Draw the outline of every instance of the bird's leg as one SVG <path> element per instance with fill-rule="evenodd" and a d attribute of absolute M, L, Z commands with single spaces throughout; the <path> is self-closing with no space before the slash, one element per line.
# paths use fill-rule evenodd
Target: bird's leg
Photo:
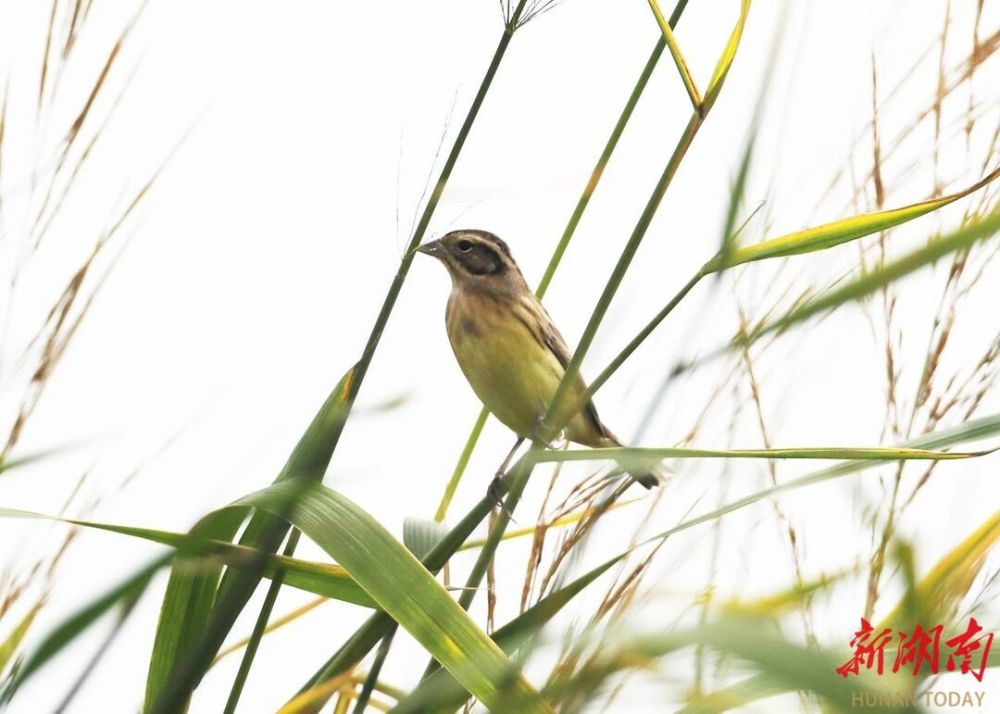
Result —
<path fill-rule="evenodd" d="M 495 475 L 498 478 L 502 478 L 506 472 L 511 460 L 520 446 L 524 441 L 524 437 L 518 437 L 514 445 L 498 469 Z"/>
<path fill-rule="evenodd" d="M 503 497 L 507 491 L 507 486 L 504 479 L 508 467 L 513 457 L 520 446 L 524 442 L 524 437 L 518 437 L 514 445 L 496 472 L 493 480 L 492 480 L 488 489 L 488 495 L 495 504 L 505 511 L 508 517 L 513 521 L 512 515 L 506 507 Z"/>

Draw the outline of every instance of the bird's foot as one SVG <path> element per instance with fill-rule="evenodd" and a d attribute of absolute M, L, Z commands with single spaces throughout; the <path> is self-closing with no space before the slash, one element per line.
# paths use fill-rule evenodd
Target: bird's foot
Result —
<path fill-rule="evenodd" d="M 487 490 L 487 495 L 492 502 L 503 511 L 510 521 L 516 523 L 510 510 L 503 499 L 509 489 L 505 479 L 505 475 L 502 471 L 496 473 Z"/>

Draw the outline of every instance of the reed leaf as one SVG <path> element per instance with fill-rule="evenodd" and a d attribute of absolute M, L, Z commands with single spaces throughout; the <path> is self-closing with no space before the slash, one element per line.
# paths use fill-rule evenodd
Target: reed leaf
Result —
<path fill-rule="evenodd" d="M 1000 510 L 941 559 L 917 585 L 912 595 L 926 614 L 937 622 L 939 617 L 949 618 L 958 603 L 966 594 L 990 550 L 1000 538 Z M 790 688 L 777 683 L 767 674 L 757 674 L 708 696 L 707 700 L 715 703 L 708 709 L 693 707 L 682 710 L 688 714 L 706 711 L 721 712 L 759 699 L 788 692 Z M 914 623 L 908 622 L 907 594 L 875 628 L 877 632 L 887 627 L 906 630 Z M 987 666 L 1000 666 L 1000 658 L 992 656 Z"/>
<path fill-rule="evenodd" d="M 205 556 L 200 559 L 188 561 L 187 566 L 193 573 L 218 566 L 219 562 L 231 567 L 260 569 L 260 559 L 263 559 L 263 577 L 272 578 L 279 572 L 284 574 L 285 584 L 295 588 L 336 600 L 370 608 L 377 606 L 366 593 L 357 585 L 344 568 L 334 564 L 303 560 L 286 556 L 262 553 L 251 548 L 234 544 L 228 541 L 200 537 L 192 534 L 59 517 L 28 511 L 0 508 L 0 518 L 27 518 L 49 520 L 133 537 L 171 547 L 184 556 Z"/>
<path fill-rule="evenodd" d="M 771 617 L 777 617 L 797 608 L 817 594 L 832 587 L 856 570 L 848 570 L 829 575 L 824 574 L 812 580 L 800 583 L 780 591 L 748 600 L 738 597 L 729 600 L 721 604 L 721 610 L 728 615 Z"/>
<path fill-rule="evenodd" d="M 403 532 L 403 543 L 418 560 L 425 558 L 447 535 L 447 529 L 444 525 L 437 521 L 412 518 L 405 518 Z"/>
<path fill-rule="evenodd" d="M 251 506 L 282 514 L 287 499 L 294 504 L 287 514 L 291 522 L 345 568 L 383 610 L 402 626 L 464 686 L 488 706 L 499 704 L 501 691 L 509 691 L 518 696 L 537 694 L 517 672 L 501 649 L 479 628 L 414 556 L 369 515 L 344 496 L 319 484 L 302 491 L 296 484 L 277 484 L 241 499 L 234 506 Z M 544 712 L 550 709 L 538 701 L 525 712 Z"/>
<path fill-rule="evenodd" d="M 775 632 L 770 618 L 725 617 L 689 630 L 660 635 L 648 635 L 631 638 L 616 646 L 606 646 L 595 662 L 571 679 L 556 680 L 546 692 L 594 686 L 593 679 L 599 681 L 624 668 L 633 668 L 638 661 L 651 665 L 656 660 L 686 647 L 702 646 L 738 659 L 761 672 L 756 684 L 760 689 L 772 693 L 795 691 L 810 693 L 818 697 L 833 711 L 847 711 L 851 709 L 852 695 L 884 696 L 886 703 L 865 709 L 880 712 L 919 712 L 919 708 L 900 694 L 901 699 L 893 699 L 895 691 L 872 678 L 865 678 L 848 681 L 834 674 L 836 667 L 843 663 L 838 653 L 792 643 Z M 698 696 L 681 712 L 715 711 L 720 704 L 725 707 L 735 702 L 728 702 L 719 694 Z"/>
<path fill-rule="evenodd" d="M 917 583 L 913 595 L 924 611 L 933 612 L 939 617 L 951 618 L 960 601 L 966 596 L 979 573 L 987 555 L 1000 539 L 1000 511 L 997 511 L 972 533 L 937 562 L 927 575 Z M 905 624 L 906 609 L 902 600 L 884 619 L 878 628 L 891 627 L 899 628 Z"/>
<path fill-rule="evenodd" d="M 784 330 L 815 315 L 835 308 L 846 303 L 856 301 L 918 270 L 934 263 L 946 256 L 965 250 L 978 242 L 992 238 L 1000 229 L 1000 209 L 980 219 L 972 221 L 965 226 L 943 237 L 932 239 L 927 244 L 841 286 L 830 290 L 794 308 L 780 318 L 760 326 L 744 338 L 737 338 L 736 343 L 751 342 L 768 333 Z"/>
<path fill-rule="evenodd" d="M 1 677 L 13 660 L 37 615 L 44 605 L 44 600 L 39 600 L 22 616 L 5 639 L 0 642 L 0 675 Z"/>
<path fill-rule="evenodd" d="M 178 711 L 178 702 L 186 701 L 219 650 L 233 623 L 262 576 L 264 554 L 274 553 L 288 529 L 288 525 L 271 514 L 263 513 L 252 517 L 240 539 L 240 544 L 261 552 L 259 567 L 249 569 L 231 569 L 221 576 L 221 566 L 194 572 L 182 560 L 174 565 L 164 598 L 151 658 L 146 690 L 145 712 Z M 293 480 L 307 483 L 320 481 L 332 456 L 335 437 L 342 426 L 355 373 L 352 367 L 337 384 L 297 444 L 276 481 Z M 208 516 L 192 533 L 203 539 L 229 541 L 233 539 L 246 514 L 227 509 L 223 517 Z"/>
<path fill-rule="evenodd" d="M 537 463 L 552 462 L 568 462 L 602 460 L 613 460 L 626 465 L 640 465 L 656 459 L 673 458 L 803 459 L 845 459 L 882 461 L 911 460 L 953 460 L 971 458 L 990 454 L 993 450 L 972 452 L 947 452 L 908 448 L 890 447 L 857 448 L 853 447 L 827 447 L 748 449 L 735 449 L 661 448 L 643 447 L 623 448 L 625 447 L 584 449 L 554 450 L 544 452 L 536 458 Z"/>
<path fill-rule="evenodd" d="M 72 444 L 46 449 L 12 457 L 0 453 L 0 476 L 6 472 L 23 467 L 53 456 L 72 450 L 76 446 Z"/>
<path fill-rule="evenodd" d="M 703 268 L 704 272 L 711 273 L 749 262 L 779 257 L 785 257 L 823 250 L 901 225 L 939 209 L 975 192 L 984 187 L 1000 176 L 999 167 L 978 182 L 958 192 L 898 208 L 872 213 L 860 214 L 733 250 L 728 257 L 716 256 Z"/>
<path fill-rule="evenodd" d="M 146 713 L 159 711 L 170 712 L 186 710 L 191 688 L 176 680 L 175 669 L 191 661 L 192 649 L 199 645 L 207 630 L 222 570 L 222 562 L 206 564 L 200 556 L 173 559 L 170 576 L 163 598 L 147 675 L 144 709 Z M 233 540 L 246 515 L 246 511 L 239 513 L 211 514 L 193 527 L 189 534 L 199 539 L 226 542 Z"/>
<path fill-rule="evenodd" d="M 615 357 L 590 384 L 582 401 L 592 397 L 704 277 L 742 263 L 822 250 L 896 226 L 940 208 L 981 188 L 1000 175 L 999 169 L 972 186 L 958 193 L 895 210 L 857 216 L 743 248 L 734 248 L 725 241 L 721 250 L 694 275 Z M 843 286 L 832 290 L 796 308 L 779 320 L 757 328 L 748 336 L 742 336 L 733 341 L 731 347 L 744 345 L 770 332 L 782 329 L 846 302 L 859 299 L 947 255 L 961 250 L 976 242 L 990 237 L 997 231 L 995 215 L 990 215 L 965 227 L 946 237 L 932 240 L 925 246 Z M 726 350 L 714 350 L 709 356 L 717 356 Z"/>
<path fill-rule="evenodd" d="M 718 509 L 685 521 L 646 540 L 643 544 L 652 543 L 684 530 L 722 517 L 730 513 L 779 494 L 835 479 L 880 465 L 881 461 L 852 459 L 819 471 L 799 477 L 736 500 Z M 903 442 L 899 448 L 940 449 L 958 444 L 972 442 L 1000 434 L 1000 414 L 996 414 L 967 422 L 953 428 L 930 433 Z"/>
<path fill-rule="evenodd" d="M 615 561 L 609 561 L 542 599 L 529 609 L 494 632 L 492 638 L 506 653 L 512 654 L 528 639 L 538 635 L 543 627 L 567 604 L 613 565 Z M 461 706 L 470 694 L 444 669 L 439 669 L 427 678 L 391 711 L 395 714 L 422 714 L 440 711 L 451 711 Z"/>
<path fill-rule="evenodd" d="M 363 658 L 395 625 L 394 620 L 381 610 L 371 615 L 333 655 L 314 673 L 299 691 L 299 695 L 316 688 L 320 684 L 345 672 Z M 492 498 L 486 496 L 477 503 L 463 519 L 456 524 L 422 561 L 425 568 L 435 575 L 467 539 L 490 511 L 494 504 Z"/>
<path fill-rule="evenodd" d="M 696 85 L 674 35 L 670 24 L 663 14 L 656 0 L 648 0 L 649 5 L 660 28 L 665 42 L 675 63 L 683 83 L 695 110 L 701 111 L 702 99 L 700 93 Z"/>
<path fill-rule="evenodd" d="M 714 70 L 701 106 L 701 112 L 704 116 L 714 105 L 720 93 L 726 78 L 730 70 L 740 44 L 751 4 L 750 0 L 741 0 L 740 14 Z"/>
<path fill-rule="evenodd" d="M 144 566 L 66 619 L 51 632 L 33 649 L 12 679 L 8 681 L 0 695 L 0 704 L 10 701 L 20 687 L 52 659 L 109 612 L 119 608 L 127 609 L 142 595 L 154 575 L 169 562 L 169 557 L 161 557 Z"/>
<path fill-rule="evenodd" d="M 415 255 L 415 250 L 423 238 L 485 99 L 515 33 L 521 25 L 522 14 L 525 10 L 526 0 L 520 0 L 512 12 L 505 15 L 505 27 L 477 92 L 455 139 L 387 292 L 358 362 L 352 370 L 352 377 L 342 399 L 343 417 L 326 438 L 329 450 L 328 462 L 339 441 L 342 431 L 397 300 Z M 244 577 L 233 589 L 229 627 L 251 594 L 255 583 Z M 258 632 L 267 620 L 280 585 L 279 581 L 273 583 L 258 617 Z M 233 687 L 233 694 L 238 697 L 248 664 L 243 664 Z M 293 555 L 298 535 L 292 534 L 286 550 L 287 555 Z M 276 550 L 281 538 L 272 538 L 263 544 L 272 552 Z M 280 532 L 278 526 L 269 526 L 277 536 Z M 213 651 L 217 652 L 222 643 L 220 639 Z M 252 655 L 254 649 L 251 645 L 247 653 Z M 261 538 L 265 532 L 261 530 L 256 537 Z M 236 708 L 233 700 L 228 708 Z"/>

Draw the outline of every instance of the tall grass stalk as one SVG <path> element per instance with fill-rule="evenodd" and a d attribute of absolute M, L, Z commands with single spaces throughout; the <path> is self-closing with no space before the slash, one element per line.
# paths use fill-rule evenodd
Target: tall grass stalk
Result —
<path fill-rule="evenodd" d="M 597 161 L 551 256 L 535 293 L 539 299 L 544 297 L 577 228 L 630 119 L 666 46 L 665 38 L 660 37 L 655 44 L 621 112 Z M 488 411 L 482 408 L 467 440 L 443 495 L 434 520 L 443 521 L 486 422 Z M 671 29 L 677 26 L 689 0 L 678 0 L 668 22 Z"/>
<path fill-rule="evenodd" d="M 330 438 L 329 453 L 332 457 L 359 390 L 396 302 L 415 255 L 414 249 L 421 243 L 460 154 L 503 58 L 519 24 L 527 0 L 521 0 L 507 20 L 500 40 L 474 99 L 452 146 L 391 284 L 354 372 L 347 391 L 346 404 L 340 424 L 333 432 Z M 222 636 L 229 631 L 236 616 L 248 599 L 256 583 L 244 573 L 238 573 L 227 585 L 225 579 L 219 589 L 223 594 L 231 593 L 231 602 L 224 601 L 231 615 L 226 615 L 226 626 L 219 629 Z M 240 539 L 270 552 L 274 551 L 287 530 L 286 526 L 276 525 L 270 529 L 269 538 L 259 538 L 264 527 L 254 524 L 268 520 L 266 516 L 256 515 L 246 530 L 253 537 Z M 264 630 L 261 626 L 247 650 L 231 692 L 229 710 L 234 709 L 256 651 L 256 643 Z M 258 618 L 259 624 L 267 621 L 281 585 L 280 578 L 272 582 Z M 222 645 L 220 638 L 215 641 L 206 643 L 204 660 L 210 660 Z M 299 536 L 293 533 L 290 537 L 287 552 L 293 554 Z M 323 476 L 318 470 L 315 475 Z"/>
<path fill-rule="evenodd" d="M 842 681 L 831 672 L 844 646 L 825 643 L 815 627 L 817 602 L 839 588 L 866 585 L 858 610 L 870 617 L 899 586 L 884 621 L 902 630 L 923 619 L 946 622 L 983 607 L 993 576 L 983 565 L 1000 537 L 1000 514 L 993 513 L 922 573 L 917 544 L 907 540 L 904 516 L 934 477 L 940 461 L 967 462 L 990 455 L 1000 434 L 1000 415 L 979 416 L 1000 382 L 1000 339 L 984 339 L 983 351 L 949 374 L 943 360 L 962 302 L 998 256 L 1000 128 L 982 155 L 972 156 L 970 134 L 981 119 L 1000 108 L 996 98 L 972 98 L 959 124 L 947 124 L 943 105 L 1000 47 L 1000 34 L 984 31 L 979 9 L 968 56 L 950 70 L 945 61 L 950 21 L 938 37 L 938 78 L 932 101 L 914 122 L 932 126 L 934 189 L 925 200 L 898 206 L 893 189 L 914 167 L 888 162 L 900 146 L 878 116 L 887 102 L 873 62 L 870 172 L 862 173 L 848 217 L 758 242 L 744 243 L 735 221 L 752 189 L 749 170 L 759 117 L 753 117 L 724 220 L 719 248 L 591 382 L 587 397 L 599 391 L 706 276 L 733 290 L 736 329 L 731 340 L 707 355 L 725 363 L 679 443 L 658 438 L 656 447 L 557 451 L 545 442 L 562 428 L 569 383 L 579 374 L 667 192 L 722 92 L 742 39 L 751 3 L 739 0 L 740 11 L 707 83 L 699 83 L 682 52 L 688 39 L 673 32 L 687 0 L 666 21 L 656 0 L 648 2 L 660 35 L 622 110 L 557 243 L 535 294 L 545 295 L 664 50 L 669 50 L 693 111 L 619 252 L 543 421 L 545 427 L 505 476 L 504 510 L 485 495 L 451 528 L 409 520 L 401 543 L 362 508 L 322 482 L 420 245 L 515 32 L 557 2 L 503 0 L 503 34 L 425 205 L 357 362 L 339 382 L 302 436 L 274 484 L 206 515 L 188 534 L 99 522 L 60 513 L 53 520 L 166 545 L 175 551 L 140 569 L 53 629 L 26 658 L 17 652 L 41 609 L 13 621 L 5 615 L 19 585 L 0 579 L 0 620 L 14 631 L 0 645 L 0 699 L 7 703 L 61 651 L 102 618 L 118 613 L 113 628 L 61 701 L 69 705 L 144 590 L 161 567 L 172 567 L 151 657 L 144 713 L 183 712 L 263 577 L 271 579 L 243 654 L 223 711 L 235 714 L 266 633 L 312 610 L 312 605 L 268 625 L 281 588 L 290 586 L 370 609 L 363 622 L 281 708 L 282 714 L 396 709 L 402 713 L 452 711 L 476 699 L 495 711 L 576 712 L 602 703 L 611 711 L 632 677 L 662 678 L 656 664 L 691 648 L 694 674 L 676 678 L 681 711 L 723 711 L 766 697 L 790 694 L 798 708 L 844 709 L 850 691 L 886 691 L 876 680 Z M 765 359 L 800 326 L 820 324 L 832 310 L 859 302 L 883 348 L 886 395 L 884 426 L 876 448 L 784 444 L 768 420 Z M 855 489 L 855 505 L 872 538 L 854 565 L 812 575 L 800 537 L 812 535 L 778 497 L 833 482 Z M 721 523 L 743 523 L 737 515 L 762 518 L 790 546 L 789 581 L 757 597 L 730 596 L 718 570 L 727 541 Z M 716 523 L 701 594 L 666 583 L 679 604 L 653 634 L 624 628 L 650 591 L 649 574 L 669 556 L 682 567 L 691 554 L 672 546 L 681 534 Z M 903 383 L 898 310 L 901 278 L 939 265 L 946 269 L 918 378 Z M 517 536 L 531 536 L 518 613 L 493 631 L 500 544 Z M 42 105 L 60 83 L 58 48 L 73 46 L 89 5 L 55 0 L 38 95 Z M 410 691 L 380 681 L 402 639 L 401 627 L 432 660 Z M 622 501 L 628 482 L 620 473 L 666 457 L 680 465 L 670 484 L 649 496 Z M 784 267 L 839 246 L 857 251 L 858 261 L 823 283 Z M 67 317 L 86 293 L 70 289 L 46 326 L 48 364 L 54 365 L 79 322 Z M 537 465 L 556 463 L 533 528 L 508 529 Z M 899 250 L 892 239 L 898 227 L 950 205 L 964 209 L 955 225 L 923 230 L 927 240 Z M 964 133 L 969 162 L 982 178 L 957 190 L 941 178 L 940 153 Z M 481 411 L 434 514 L 444 522 L 487 418 Z M 118 41 L 67 136 L 80 136 L 124 46 Z M 460 549 L 480 549 L 458 588 L 448 591 L 437 578 Z M 713 459 L 724 459 L 723 486 L 698 492 L 683 470 L 692 458 L 707 475 Z M 40 197 L 31 238 L 40 242 L 62 198 L 49 186 Z M 727 468 L 757 460 L 761 482 L 731 494 Z M 566 484 L 558 464 L 602 460 L 615 461 L 615 471 L 593 467 L 579 483 Z M 627 538 L 599 543 L 594 534 L 615 512 L 630 519 Z M 338 566 L 294 558 L 302 534 L 317 544 Z M 791 477 L 780 470 L 788 460 L 833 459 L 834 465 Z M 769 277 L 760 302 L 745 299 L 740 290 L 761 274 Z M 486 577 L 485 629 L 469 616 Z M 722 419 L 727 448 L 714 448 L 702 435 Z M 552 638 L 545 629 L 559 613 L 576 622 Z M 0 478 L 31 459 L 0 456 Z M 665 375 L 674 380 L 708 363 L 703 357 Z M 739 443 L 746 420 L 763 447 Z M 530 661 L 543 675 L 532 684 L 522 672 Z M 913 677 L 901 690 L 916 692 L 929 681 Z M 0 116 L 0 161 L 5 134 L 6 94 Z M 549 644 L 556 661 L 534 657 L 542 644 Z M 0 519 L 40 515 L 4 508 Z M 651 400 L 644 427 L 662 400 L 659 392 Z M 492 513 L 484 538 L 470 539 Z M 76 175 L 65 153 L 58 169 Z M 68 36 L 56 37 L 64 13 Z"/>
<path fill-rule="evenodd" d="M 549 420 L 556 413 L 564 398 L 568 387 L 578 375 L 581 364 L 640 244 L 672 179 L 706 116 L 709 105 L 704 109 L 698 106 L 692 115 L 651 194 L 614 268 L 590 318 L 578 345 L 569 361 L 559 386 L 541 422 L 542 428 L 554 433 L 562 428 L 564 424 L 550 424 Z M 473 601 L 484 576 L 510 521 L 510 517 L 519 502 L 538 457 L 546 447 L 544 432 L 541 439 L 534 439 L 528 452 L 509 473 L 509 491 L 505 499 L 504 508 L 496 520 L 478 557 L 465 582 L 465 590 L 458 601 L 466 610 Z M 434 670 L 432 665 L 425 672 L 425 678 Z"/>

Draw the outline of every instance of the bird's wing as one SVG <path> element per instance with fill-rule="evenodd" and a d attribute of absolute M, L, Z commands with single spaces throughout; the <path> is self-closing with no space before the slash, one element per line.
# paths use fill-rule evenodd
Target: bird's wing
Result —
<path fill-rule="evenodd" d="M 535 307 L 540 313 L 538 323 L 541 328 L 541 337 L 543 342 L 556 358 L 563 368 L 567 369 L 570 359 L 570 353 L 565 341 L 560 334 L 546 311 L 539 301 L 535 301 Z M 588 400 L 581 410 L 581 414 L 595 433 L 595 443 L 584 445 L 598 446 L 600 441 L 606 439 L 617 440 L 602 423 L 592 400 Z M 586 384 L 578 372 L 574 379 L 574 384 L 570 398 L 579 398 L 586 390 Z"/>

